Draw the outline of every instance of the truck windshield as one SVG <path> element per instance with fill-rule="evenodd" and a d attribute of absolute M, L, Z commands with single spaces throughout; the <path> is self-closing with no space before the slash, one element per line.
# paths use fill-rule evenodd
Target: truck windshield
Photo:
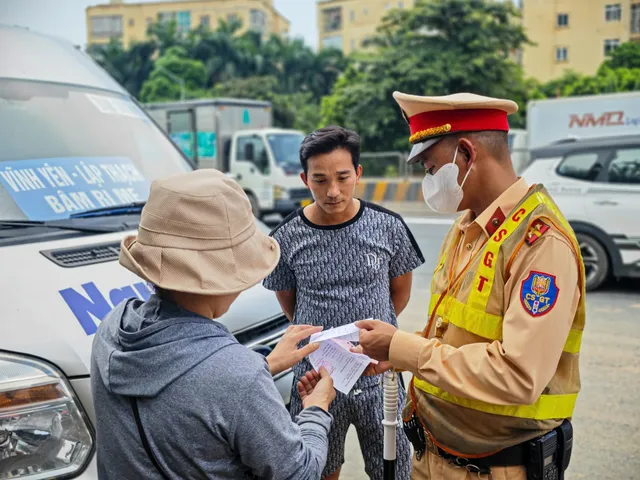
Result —
<path fill-rule="evenodd" d="M 304 138 L 303 134 L 293 133 L 276 133 L 267 135 L 267 139 L 274 156 L 277 165 L 286 170 L 296 169 L 294 170 L 302 169 L 300 162 L 299 152 L 301 144 Z"/>
<path fill-rule="evenodd" d="M 64 220 L 80 212 L 145 201 L 151 181 L 157 178 L 190 170 L 190 166 L 170 140 L 164 135 L 131 98 L 114 93 L 77 86 L 0 78 L 0 220 L 26 220 L 37 221 Z"/>

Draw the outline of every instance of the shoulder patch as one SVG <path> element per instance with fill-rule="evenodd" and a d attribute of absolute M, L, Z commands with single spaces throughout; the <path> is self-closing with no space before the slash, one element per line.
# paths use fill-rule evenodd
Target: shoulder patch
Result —
<path fill-rule="evenodd" d="M 550 227 L 540 219 L 536 219 L 531 225 L 528 230 L 526 236 L 526 243 L 529 245 L 533 245 L 545 232 L 549 230 Z"/>
<path fill-rule="evenodd" d="M 534 317 L 542 316 L 552 310 L 556 303 L 559 295 L 559 290 L 555 276 L 546 273 L 534 271 L 530 271 L 529 275 L 526 279 L 522 281 L 520 293 L 521 304 L 527 313 Z"/>

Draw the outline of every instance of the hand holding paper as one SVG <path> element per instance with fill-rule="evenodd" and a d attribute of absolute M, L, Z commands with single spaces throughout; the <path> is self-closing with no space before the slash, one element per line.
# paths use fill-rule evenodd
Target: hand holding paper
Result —
<path fill-rule="evenodd" d="M 309 340 L 314 343 L 320 343 L 319 349 L 309 355 L 309 360 L 316 371 L 323 367 L 327 370 L 333 379 L 335 389 L 345 394 L 349 393 L 358 379 L 371 362 L 378 363 L 361 353 L 355 353 L 350 350 L 354 347 L 352 341 L 358 341 L 359 335 L 359 329 L 353 324 L 343 326 L 331 329 L 312 335 Z"/>

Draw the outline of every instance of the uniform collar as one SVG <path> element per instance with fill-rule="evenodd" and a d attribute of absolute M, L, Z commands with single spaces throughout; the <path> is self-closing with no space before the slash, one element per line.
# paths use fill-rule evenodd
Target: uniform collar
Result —
<path fill-rule="evenodd" d="M 529 188 L 524 178 L 520 178 L 505 191 L 486 209 L 474 220 L 472 211 L 466 211 L 459 224 L 460 229 L 466 230 L 470 226 L 474 224 L 481 228 L 490 237 L 503 223 L 505 218 L 527 194 Z"/>

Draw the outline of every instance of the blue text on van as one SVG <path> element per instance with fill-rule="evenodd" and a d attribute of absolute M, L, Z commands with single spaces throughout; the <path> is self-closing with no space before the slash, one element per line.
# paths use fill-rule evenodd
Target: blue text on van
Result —
<path fill-rule="evenodd" d="M 132 298 L 140 298 L 146 301 L 152 293 L 146 283 L 141 282 L 110 290 L 108 294 L 108 300 L 93 282 L 81 284 L 84 294 L 72 288 L 61 290 L 59 292 L 77 319 L 87 335 L 93 335 L 97 330 L 97 326 L 94 318 L 101 320 L 116 306 L 125 299 Z"/>

